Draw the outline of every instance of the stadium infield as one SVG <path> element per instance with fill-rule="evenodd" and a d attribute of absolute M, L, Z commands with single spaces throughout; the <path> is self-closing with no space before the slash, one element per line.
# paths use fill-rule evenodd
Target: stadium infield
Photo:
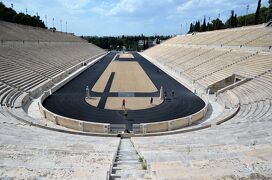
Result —
<path fill-rule="evenodd" d="M 116 52 L 111 52 L 94 65 L 85 71 L 46 99 L 43 104 L 51 112 L 67 117 L 92 122 L 118 124 L 126 124 L 128 121 L 133 124 L 156 122 L 174 119 L 187 116 L 199 111 L 205 106 L 205 103 L 197 96 L 175 80 L 152 64 L 137 53 L 133 53 L 134 59 L 128 58 L 117 58 L 114 60 L 123 62 L 132 61 L 140 66 L 147 76 L 143 75 L 137 77 L 146 82 L 146 80 L 150 80 L 148 87 L 154 86 L 157 91 L 153 92 L 147 90 L 147 92 L 140 91 L 132 92 L 132 89 L 126 92 L 110 92 L 115 75 L 113 72 L 111 78 L 107 75 L 108 79 L 104 80 L 103 81 L 104 92 L 99 92 L 91 91 L 90 96 L 96 99 L 93 106 L 85 101 L 85 90 L 87 85 L 91 90 L 107 70 L 116 54 Z M 111 102 L 115 99 L 121 103 L 123 103 L 120 100 L 133 97 L 135 98 L 139 97 L 149 99 L 152 97 L 159 97 L 159 90 L 162 85 L 168 96 L 162 103 L 158 103 L 153 106 L 148 106 L 150 101 L 146 101 L 146 105 L 139 103 L 139 107 L 133 108 L 138 110 L 127 110 L 128 116 L 124 117 L 124 111 L 119 109 L 117 101 Z M 172 98 L 171 91 L 176 92 Z M 141 106 L 148 108 L 146 109 L 138 108 Z M 138 66 L 136 71 L 141 71 Z M 145 77 L 144 80 L 140 78 Z"/>

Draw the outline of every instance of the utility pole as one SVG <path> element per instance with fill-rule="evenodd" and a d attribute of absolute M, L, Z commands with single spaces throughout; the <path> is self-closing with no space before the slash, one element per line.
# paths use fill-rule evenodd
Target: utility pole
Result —
<path fill-rule="evenodd" d="M 27 8 L 25 9 L 26 15 L 28 13 Z"/>
<path fill-rule="evenodd" d="M 247 20 L 249 8 L 249 5 L 247 5 L 246 8 L 246 12 L 245 23 L 245 27 L 247 24 Z"/>
<path fill-rule="evenodd" d="M 182 25 L 181 23 L 181 28 L 180 35 L 182 35 Z"/>
<path fill-rule="evenodd" d="M 54 27 L 54 17 L 52 23 L 53 21 L 53 29 Z"/>
<path fill-rule="evenodd" d="M 45 20 L 46 26 L 47 28 L 47 15 L 45 15 Z"/>

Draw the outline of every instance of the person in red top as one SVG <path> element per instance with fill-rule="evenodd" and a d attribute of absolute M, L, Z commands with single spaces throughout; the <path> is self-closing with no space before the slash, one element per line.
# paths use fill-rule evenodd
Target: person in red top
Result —
<path fill-rule="evenodd" d="M 122 108 L 125 109 L 125 102 L 126 104 L 125 99 L 123 99 L 122 104 Z"/>

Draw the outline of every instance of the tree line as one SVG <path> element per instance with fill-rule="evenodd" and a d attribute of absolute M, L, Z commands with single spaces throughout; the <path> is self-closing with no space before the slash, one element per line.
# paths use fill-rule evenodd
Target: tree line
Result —
<path fill-rule="evenodd" d="M 45 24 L 44 23 L 37 14 L 36 16 L 32 16 L 28 14 L 21 13 L 17 13 L 16 11 L 11 8 L 6 7 L 1 1 L 0 3 L 0 20 L 6 21 L 10 22 L 15 23 L 32 26 L 35 27 L 46 28 Z"/>
<path fill-rule="evenodd" d="M 123 47 L 127 48 L 126 49 L 126 50 L 139 51 L 146 49 L 149 47 L 148 42 L 151 41 L 155 41 L 156 44 L 158 44 L 163 40 L 169 39 L 172 36 L 157 36 L 159 35 L 151 36 L 145 36 L 142 34 L 143 35 L 135 36 L 124 36 L 126 35 L 119 36 L 113 37 L 115 36 L 106 36 L 102 37 L 94 36 L 81 36 L 89 42 L 94 44 L 104 49 L 113 50 L 122 50 Z M 142 41 L 142 45 L 140 47 L 139 45 L 139 41 Z"/>
<path fill-rule="evenodd" d="M 206 17 L 205 16 L 202 24 L 199 20 L 194 23 L 190 23 L 190 28 L 188 33 L 197 32 L 201 32 L 217 30 L 229 28 L 241 27 L 244 26 L 260 24 L 267 22 L 272 19 L 272 0 L 269 0 L 269 7 L 261 7 L 261 0 L 258 0 L 258 3 L 257 8 L 255 13 L 253 13 L 241 16 L 237 16 L 237 14 L 235 14 L 234 10 L 232 10 L 229 18 L 224 24 L 223 21 L 218 18 L 214 19 L 207 23 Z"/>

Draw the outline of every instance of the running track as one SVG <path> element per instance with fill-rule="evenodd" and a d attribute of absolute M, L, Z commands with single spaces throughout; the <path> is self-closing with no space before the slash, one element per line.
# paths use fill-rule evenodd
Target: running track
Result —
<path fill-rule="evenodd" d="M 128 116 L 126 120 L 123 115 L 123 111 L 115 110 L 108 110 L 91 106 L 85 102 L 85 91 L 87 84 L 91 90 L 94 85 L 113 58 L 116 54 L 115 52 L 111 52 L 94 65 L 89 68 L 50 96 L 44 101 L 43 105 L 50 111 L 63 116 L 80 120 L 93 122 L 117 124 L 126 124 L 127 120 L 134 124 L 164 121 L 187 116 L 200 110 L 204 107 L 205 103 L 197 96 L 164 72 L 157 72 L 158 68 L 138 54 L 134 52 L 135 61 L 138 61 L 141 66 L 157 88 L 159 90 L 162 85 L 167 92 L 169 99 L 165 100 L 162 104 L 152 108 L 141 110 L 134 110 L 128 111 Z M 144 97 L 159 96 L 159 92 L 154 93 L 135 93 L 135 97 Z M 99 93 L 91 92 L 91 96 L 101 97 L 106 95 L 103 93 Z M 117 97 L 118 93 L 105 92 L 107 96 Z M 173 89 L 176 93 L 174 98 L 169 97 Z"/>

